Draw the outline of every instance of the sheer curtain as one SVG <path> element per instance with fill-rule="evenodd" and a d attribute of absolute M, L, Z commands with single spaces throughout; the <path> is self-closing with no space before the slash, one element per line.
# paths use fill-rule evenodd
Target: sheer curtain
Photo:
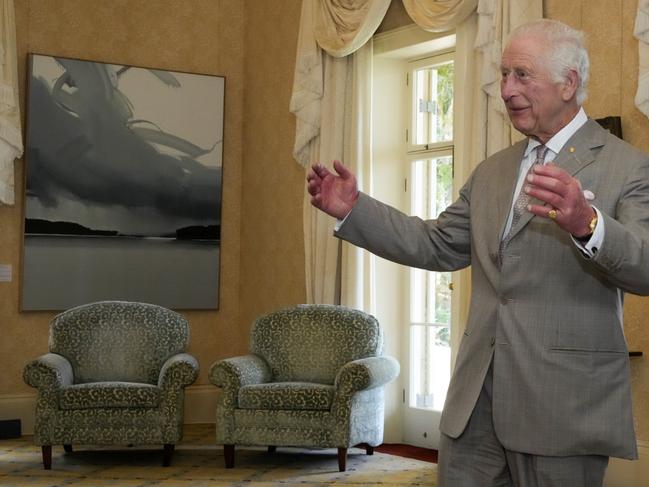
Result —
<path fill-rule="evenodd" d="M 373 42 L 371 38 L 353 55 L 351 97 L 352 101 L 349 105 L 351 113 L 350 118 L 349 137 L 345 146 L 345 161 L 356 175 L 360 189 L 368 194 L 372 193 L 372 169 L 371 124 L 372 78 Z M 345 243 L 341 243 L 341 287 L 340 304 L 369 312 L 374 314 L 374 285 L 372 259 L 370 254 L 361 248 Z"/>
<path fill-rule="evenodd" d="M 357 175 L 362 190 L 371 193 L 371 94 L 372 36 L 387 11 L 391 0 L 303 0 L 291 110 L 297 118 L 294 158 L 307 169 L 316 161 L 329 166 L 333 159 L 342 159 Z M 456 85 L 456 95 L 459 102 L 456 111 L 456 165 L 466 178 L 472 168 L 486 156 L 509 145 L 520 136 L 509 125 L 499 94 L 499 60 L 503 38 L 519 24 L 542 17 L 542 0 L 402 0 L 407 13 L 422 29 L 439 32 L 455 29 L 457 36 L 457 53 L 459 64 L 467 75 L 457 78 L 465 81 L 480 79 L 479 83 L 463 83 Z M 304 200 L 304 228 L 307 300 L 316 303 L 340 303 L 372 312 L 371 266 L 367 253 L 339 242 L 332 236 L 334 220 L 311 207 L 307 193 Z"/>
<path fill-rule="evenodd" d="M 0 7 L 0 140 L 0 203 L 9 205 L 13 204 L 15 199 L 14 188 L 14 160 L 22 156 L 23 148 L 19 108 L 15 21 L 13 0 L 2 0 Z"/>
<path fill-rule="evenodd" d="M 370 179 L 361 175 L 363 169 L 354 162 L 369 155 L 362 149 L 370 144 L 363 142 L 363 121 L 369 106 L 367 90 L 356 85 L 372 71 L 365 63 L 371 56 L 371 47 L 366 44 L 382 20 L 391 0 L 358 0 L 351 2 L 303 0 L 293 91 L 290 108 L 297 118 L 294 157 L 308 171 L 311 164 L 318 161 L 329 166 L 334 159 L 342 160 L 358 174 L 361 188 L 367 192 L 366 182 Z M 307 303 L 341 303 L 341 279 L 342 243 L 333 237 L 334 220 L 311 207 L 309 195 L 305 192 L 303 211 Z M 345 265 L 360 266 L 364 260 L 353 251 L 346 251 Z M 346 290 L 356 287 L 345 283 Z"/>

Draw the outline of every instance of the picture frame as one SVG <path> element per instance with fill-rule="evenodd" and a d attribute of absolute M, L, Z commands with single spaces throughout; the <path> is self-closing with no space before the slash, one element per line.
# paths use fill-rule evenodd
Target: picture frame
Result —
<path fill-rule="evenodd" d="M 621 118 L 620 116 L 609 116 L 606 117 L 595 119 L 602 127 L 606 129 L 614 135 L 623 140 Z"/>
<path fill-rule="evenodd" d="M 175 309 L 218 309 L 221 225 L 222 173 L 225 77 L 158 69 L 33 53 L 29 55 L 25 161 L 25 213 L 21 310 L 60 310 L 99 300 L 119 300 L 147 302 Z"/>

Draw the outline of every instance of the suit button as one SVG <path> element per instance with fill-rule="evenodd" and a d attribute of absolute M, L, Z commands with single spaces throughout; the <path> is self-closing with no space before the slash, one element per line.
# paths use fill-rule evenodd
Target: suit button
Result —
<path fill-rule="evenodd" d="M 495 345 L 495 338 L 492 338 L 490 344 L 492 347 Z"/>
<path fill-rule="evenodd" d="M 500 303 L 503 305 L 507 305 L 509 301 L 506 297 L 501 296 L 500 299 Z"/>

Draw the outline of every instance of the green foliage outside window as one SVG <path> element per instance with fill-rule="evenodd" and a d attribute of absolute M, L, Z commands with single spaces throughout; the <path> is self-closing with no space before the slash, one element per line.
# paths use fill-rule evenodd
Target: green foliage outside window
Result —
<path fill-rule="evenodd" d="M 453 95 L 454 73 L 454 63 L 449 63 L 437 67 L 436 70 L 438 75 L 437 82 L 437 112 L 438 122 L 437 127 L 436 140 L 440 141 L 453 140 Z"/>

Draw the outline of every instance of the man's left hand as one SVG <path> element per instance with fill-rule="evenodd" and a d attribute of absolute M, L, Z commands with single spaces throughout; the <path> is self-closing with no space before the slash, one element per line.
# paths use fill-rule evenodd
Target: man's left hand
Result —
<path fill-rule="evenodd" d="M 580 182 L 564 170 L 553 163 L 542 165 L 535 165 L 532 172 L 528 175 L 523 190 L 529 195 L 547 203 L 543 206 L 532 204 L 528 205 L 528 210 L 538 216 L 554 220 L 557 225 L 577 238 L 583 237 L 591 233 L 589 225 L 595 212 L 584 196 Z"/>

